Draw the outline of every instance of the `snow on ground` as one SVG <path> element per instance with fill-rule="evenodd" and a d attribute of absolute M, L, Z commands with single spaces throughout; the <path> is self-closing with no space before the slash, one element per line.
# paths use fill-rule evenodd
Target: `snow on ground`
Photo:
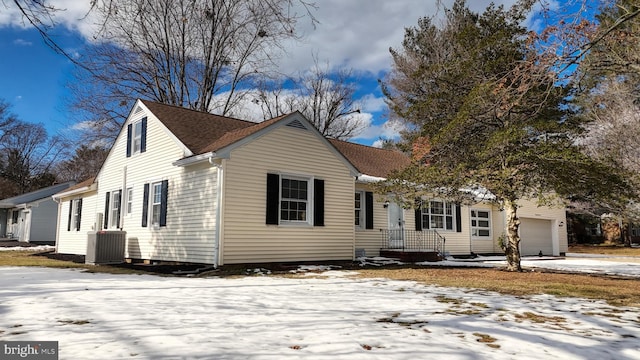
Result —
<path fill-rule="evenodd" d="M 59 341 L 60 359 L 394 359 L 640 359 L 640 311 L 636 308 L 614 307 L 600 301 L 548 296 L 514 297 L 483 291 L 422 285 L 415 282 L 333 276 L 293 278 L 254 276 L 227 278 L 200 278 L 94 274 L 73 270 L 27 267 L 1 267 L 0 272 L 0 340 Z"/>
<path fill-rule="evenodd" d="M 523 268 L 533 268 L 546 269 L 558 271 L 580 273 L 601 274 L 634 277 L 640 278 L 640 257 L 636 256 L 599 255 L 585 254 L 575 254 L 571 253 L 564 257 L 522 257 L 521 264 Z M 472 259 L 459 259 L 449 258 L 443 261 L 437 262 L 427 262 L 417 263 L 417 265 L 430 266 L 461 267 L 505 267 L 507 263 L 504 256 L 479 256 Z"/>
<path fill-rule="evenodd" d="M 32 247 L 27 246 L 1 247 L 0 246 L 0 251 L 39 251 L 37 252 L 44 251 L 48 251 L 55 250 L 55 246 L 43 245 L 40 245 L 36 246 L 30 246 Z"/>

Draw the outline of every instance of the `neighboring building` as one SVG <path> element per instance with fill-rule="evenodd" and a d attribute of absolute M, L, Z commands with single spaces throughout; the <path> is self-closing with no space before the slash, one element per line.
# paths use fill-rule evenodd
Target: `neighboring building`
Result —
<path fill-rule="evenodd" d="M 61 253 L 86 254 L 88 231 L 126 231 L 125 258 L 220 265 L 244 263 L 342 260 L 353 260 L 356 254 L 377 255 L 382 248 L 406 247 L 404 230 L 416 228 L 414 212 L 374 195 L 368 184 L 408 164 L 408 159 L 400 153 L 325 138 L 298 112 L 258 123 L 229 118 L 138 99 L 96 178 L 54 195 L 60 202 L 57 251 Z M 446 251 L 456 254 L 475 252 L 497 252 L 495 240 L 503 230 L 501 213 L 489 203 L 462 209 L 446 202 L 430 200 L 428 210 L 420 210 L 420 239 L 436 231 L 446 238 Z M 534 246 L 534 241 L 522 243 L 546 254 L 566 252 L 566 238 L 558 230 L 564 222 L 564 210 L 534 209 L 528 212 L 526 207 L 520 210 L 525 216 L 523 233 L 532 232 L 527 238 L 546 238 Z M 539 232 L 527 230 L 539 226 L 543 228 Z M 490 224 L 485 226 L 485 216 L 489 216 Z M 479 234 L 472 240 L 471 233 Z"/>
<path fill-rule="evenodd" d="M 55 203 L 51 196 L 73 185 L 73 182 L 66 182 L 41 189 L 6 199 L 0 201 L 0 237 L 12 239 L 22 242 L 26 242 L 46 244 L 54 244 L 56 236 L 56 222 L 58 214 L 58 204 Z"/>

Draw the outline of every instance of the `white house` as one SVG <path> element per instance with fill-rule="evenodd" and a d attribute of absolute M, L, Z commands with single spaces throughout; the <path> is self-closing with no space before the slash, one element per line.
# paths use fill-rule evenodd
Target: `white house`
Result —
<path fill-rule="evenodd" d="M 96 178 L 54 195 L 60 203 L 56 250 L 61 253 L 86 254 L 87 231 L 126 231 L 126 258 L 220 265 L 244 263 L 345 260 L 353 260 L 357 250 L 374 256 L 388 246 L 390 233 L 396 245 L 400 233 L 385 230 L 414 229 L 413 210 L 405 210 L 393 203 L 382 203 L 368 188 L 368 181 L 386 176 L 391 171 L 409 163 L 405 156 L 397 152 L 326 139 L 298 112 L 258 123 L 229 118 L 148 101 L 137 100 Z M 419 230 L 420 234 L 441 233 L 446 239 L 446 251 L 460 254 L 479 251 L 494 252 L 493 241 L 501 231 L 501 215 L 489 204 L 481 204 L 471 209 L 456 209 L 456 215 L 443 215 L 444 229 Z M 490 240 L 471 238 L 470 216 L 483 217 L 488 210 L 491 217 Z M 556 240 L 549 239 L 549 253 L 563 253 L 562 236 L 557 232 Z M 540 207 L 540 218 L 560 223 L 559 213 Z M 435 210 L 423 220 L 430 224 L 437 220 Z M 448 229 L 449 222 L 457 224 L 455 229 Z M 443 203 L 445 211 L 454 209 Z"/>
<path fill-rule="evenodd" d="M 0 237 L 12 239 L 22 242 L 27 242 L 47 244 L 54 244 L 56 236 L 56 222 L 58 210 L 58 206 L 51 197 L 54 194 L 73 185 L 73 182 L 65 182 L 13 197 L 5 199 L 0 201 Z"/>

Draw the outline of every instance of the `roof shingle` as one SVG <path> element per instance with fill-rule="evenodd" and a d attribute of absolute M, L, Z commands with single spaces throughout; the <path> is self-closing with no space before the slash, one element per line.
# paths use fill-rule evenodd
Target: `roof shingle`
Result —
<path fill-rule="evenodd" d="M 150 101 L 142 100 L 143 104 L 195 155 L 217 151 L 249 136 L 277 122 L 291 114 L 284 115 L 268 120 L 259 123 L 231 118 Z M 331 143 L 358 171 L 364 174 L 377 177 L 387 177 L 392 171 L 401 169 L 410 164 L 410 158 L 398 151 L 381 149 L 334 139 L 328 139 Z"/>
<path fill-rule="evenodd" d="M 220 139 L 226 134 L 235 130 L 241 129 L 257 125 L 258 123 L 227 117 L 212 114 L 165 104 L 145 100 L 141 100 L 143 104 L 194 154 L 200 154 L 206 152 L 205 149 L 214 142 Z"/>
<path fill-rule="evenodd" d="M 352 164 L 360 173 L 372 176 L 385 178 L 389 176 L 392 171 L 397 170 L 401 170 L 410 164 L 410 158 L 399 151 L 382 149 L 334 139 L 328 139 Z"/>

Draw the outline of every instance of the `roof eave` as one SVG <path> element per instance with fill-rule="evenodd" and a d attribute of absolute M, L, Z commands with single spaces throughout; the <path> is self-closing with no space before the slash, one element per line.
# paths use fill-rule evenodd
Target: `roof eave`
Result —
<path fill-rule="evenodd" d="M 208 153 L 201 154 L 180 159 L 173 162 L 172 165 L 180 167 L 183 167 L 191 165 L 206 162 L 211 163 L 215 159 L 219 157 L 215 152 L 206 152 Z"/>
<path fill-rule="evenodd" d="M 52 195 L 52 198 L 55 200 L 63 198 L 88 192 L 97 190 L 97 183 L 95 183 L 95 182 L 90 185 L 63 192 L 62 192 Z"/>

